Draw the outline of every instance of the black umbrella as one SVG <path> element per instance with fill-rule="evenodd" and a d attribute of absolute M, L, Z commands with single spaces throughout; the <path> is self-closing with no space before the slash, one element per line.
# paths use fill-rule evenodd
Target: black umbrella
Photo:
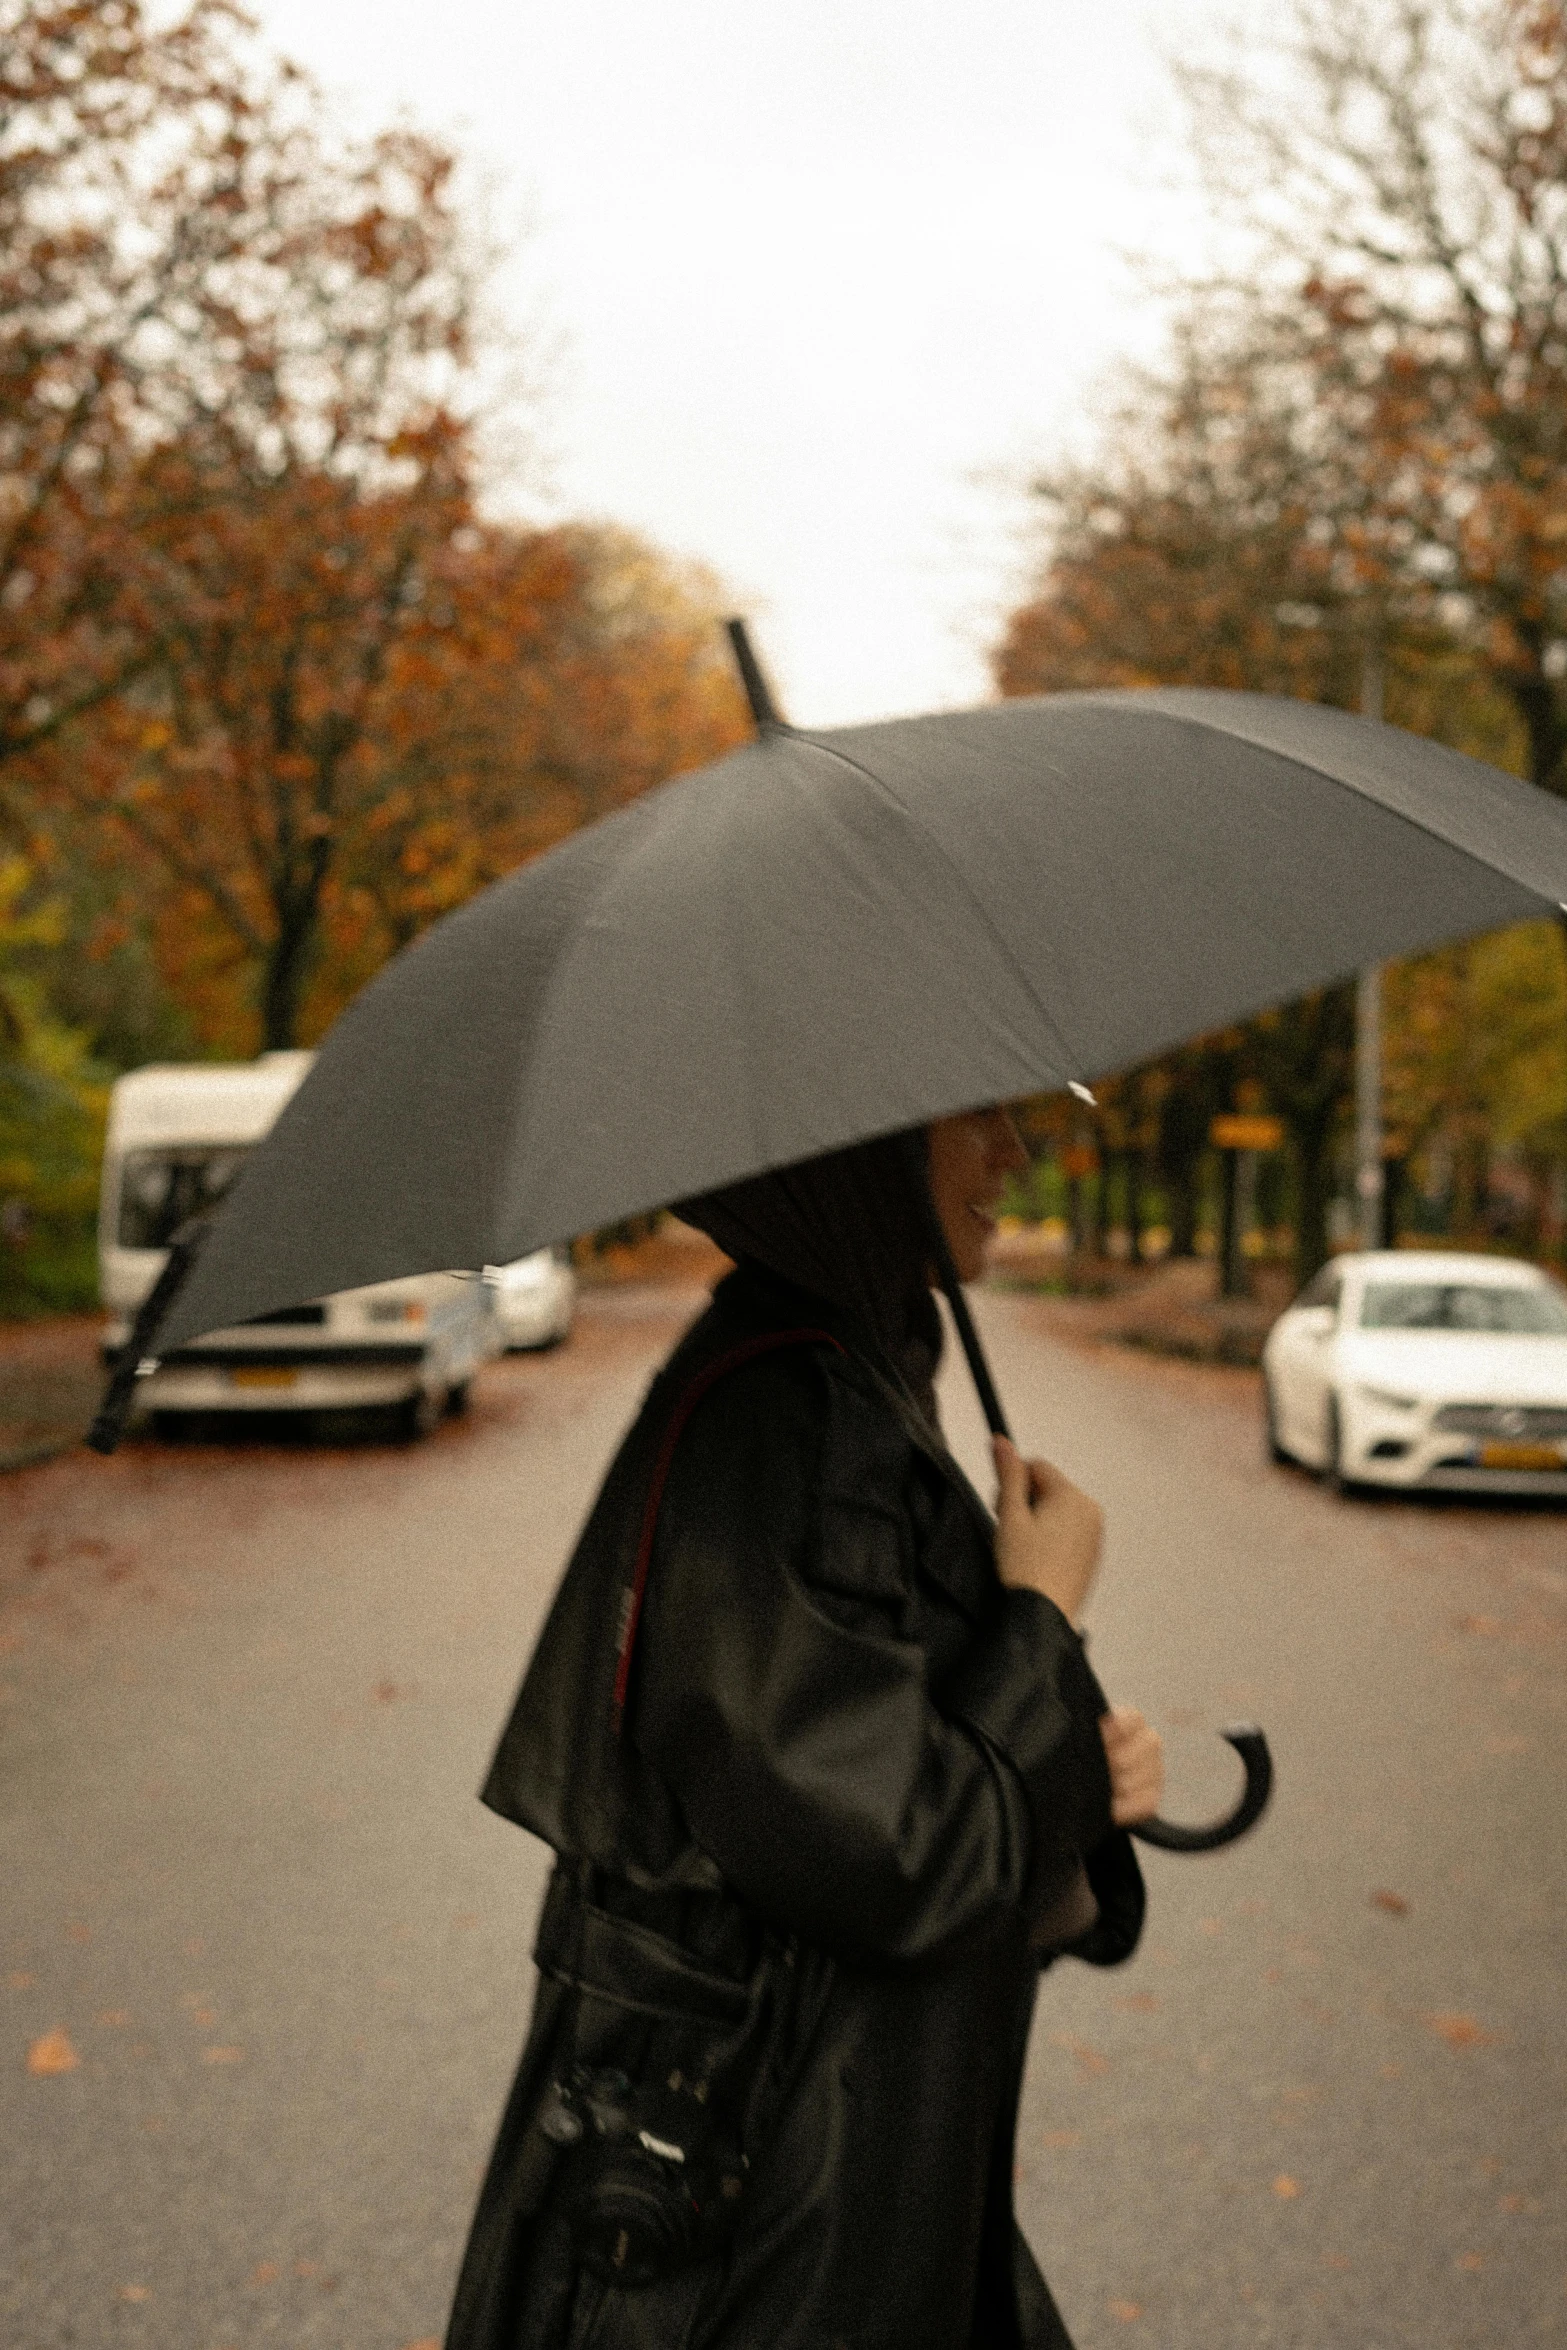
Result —
<path fill-rule="evenodd" d="M 1062 695 L 812 735 L 770 724 L 758 742 L 641 798 L 480 894 L 390 963 L 338 1020 L 305 1081 L 243 1169 L 163 1332 L 169 1345 L 270 1309 L 404 1273 L 496 1262 L 762 1170 L 969 1107 L 1077 1083 L 1385 958 L 1538 914 L 1567 898 L 1567 804 L 1434 743 L 1321 706 L 1212 690 Z"/>
<path fill-rule="evenodd" d="M 1567 805 L 1432 742 L 1316 705 L 1209 690 L 1067 694 L 809 735 L 779 724 L 746 646 L 743 650 L 759 741 L 584 830 L 449 916 L 381 972 L 335 1025 L 306 1080 L 240 1173 L 159 1333 L 165 1346 L 288 1304 L 401 1274 L 495 1262 L 763 1170 L 971 1107 L 1088 1079 L 1379 960 L 1555 909 L 1567 896 Z M 1000 1413 L 954 1283 L 950 1287 L 993 1425 Z M 150 1314 L 129 1353 L 153 1352 Z"/>

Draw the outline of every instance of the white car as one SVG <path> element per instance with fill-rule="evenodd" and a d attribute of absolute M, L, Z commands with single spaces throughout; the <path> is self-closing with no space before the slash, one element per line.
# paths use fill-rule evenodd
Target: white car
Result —
<path fill-rule="evenodd" d="M 568 1336 L 573 1322 L 577 1282 L 568 1249 L 558 1247 L 541 1249 L 507 1265 L 486 1267 L 484 1277 L 491 1293 L 495 1321 L 502 1346 L 508 1350 L 539 1349 L 559 1343 Z"/>
<path fill-rule="evenodd" d="M 1267 1435 L 1271 1455 L 1315 1468 L 1339 1485 L 1567 1496 L 1567 1292 L 1531 1265 L 1491 1256 L 1401 1250 L 1344 1254 L 1327 1264 L 1274 1325 L 1262 1351 Z"/>

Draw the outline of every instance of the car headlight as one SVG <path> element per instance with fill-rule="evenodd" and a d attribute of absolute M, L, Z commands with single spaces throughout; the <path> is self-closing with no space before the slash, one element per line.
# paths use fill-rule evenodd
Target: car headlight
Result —
<path fill-rule="evenodd" d="M 1356 1391 L 1363 1400 L 1376 1406 L 1399 1411 L 1412 1411 L 1418 1409 L 1420 1399 L 1369 1385 L 1361 1384 Z"/>

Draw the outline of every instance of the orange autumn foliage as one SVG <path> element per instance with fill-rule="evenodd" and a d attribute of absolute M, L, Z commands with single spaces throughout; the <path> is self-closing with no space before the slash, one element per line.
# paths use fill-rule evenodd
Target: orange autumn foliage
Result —
<path fill-rule="evenodd" d="M 0 282 L 43 286 L 19 324 L 0 325 L 0 487 L 17 501 L 0 580 L 0 756 L 13 752 L 13 825 L 41 859 L 96 867 L 95 951 L 150 931 L 162 976 L 201 1044 L 231 1055 L 313 1039 L 379 962 L 449 907 L 576 825 L 740 739 L 746 728 L 705 587 L 612 530 L 503 528 L 478 517 L 470 404 L 475 258 L 456 199 L 453 155 L 408 129 L 353 142 L 337 136 L 305 77 L 255 55 L 245 21 L 216 0 L 156 33 L 134 0 L 75 0 L 44 15 L 0 0 L 18 143 L 48 201 L 0 157 Z"/>

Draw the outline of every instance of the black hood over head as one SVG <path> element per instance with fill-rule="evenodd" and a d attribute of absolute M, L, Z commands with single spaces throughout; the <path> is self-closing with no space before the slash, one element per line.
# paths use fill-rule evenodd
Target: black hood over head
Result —
<path fill-rule="evenodd" d="M 736 1261 L 748 1260 L 847 1313 L 860 1323 L 909 1389 L 932 1426 L 939 1426 L 933 1386 L 943 1333 L 930 1285 L 932 1245 L 923 1129 L 911 1129 L 799 1162 L 680 1202 L 674 1212 L 707 1234 Z"/>

